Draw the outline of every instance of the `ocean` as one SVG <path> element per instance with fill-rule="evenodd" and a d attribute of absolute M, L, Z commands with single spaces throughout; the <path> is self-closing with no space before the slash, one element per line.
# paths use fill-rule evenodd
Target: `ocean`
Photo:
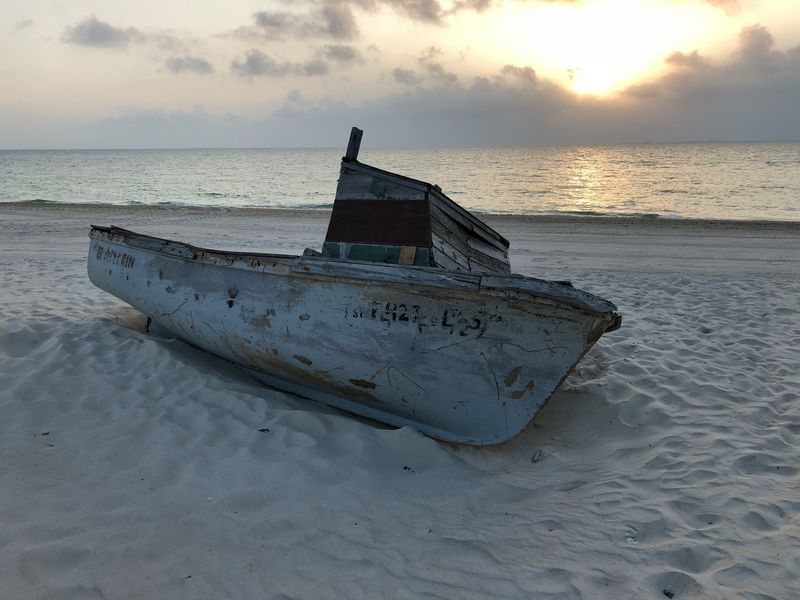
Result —
<path fill-rule="evenodd" d="M 442 186 L 444 192 L 468 209 L 485 213 L 518 214 L 563 214 L 666 218 L 800 221 L 800 143 L 695 143 L 557 147 L 426 149 L 361 149 L 360 161 Z M 174 150 L 74 150 L 0 151 L 0 202 L 35 202 L 295 208 L 323 209 L 332 206 L 342 149 L 178 149 Z"/>

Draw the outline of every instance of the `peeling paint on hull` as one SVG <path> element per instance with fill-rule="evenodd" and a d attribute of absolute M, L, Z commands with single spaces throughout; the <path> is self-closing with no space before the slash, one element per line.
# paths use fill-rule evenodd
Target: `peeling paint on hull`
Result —
<path fill-rule="evenodd" d="M 217 252 L 112 228 L 92 229 L 87 271 L 93 284 L 122 299 L 186 342 L 248 368 L 268 385 L 397 426 L 412 426 L 426 434 L 443 440 L 482 445 L 502 442 L 518 434 L 544 405 L 566 375 L 604 332 L 620 324 L 613 304 L 581 291 L 549 282 L 514 275 L 459 273 L 433 268 L 365 263 L 325 258 Z"/>

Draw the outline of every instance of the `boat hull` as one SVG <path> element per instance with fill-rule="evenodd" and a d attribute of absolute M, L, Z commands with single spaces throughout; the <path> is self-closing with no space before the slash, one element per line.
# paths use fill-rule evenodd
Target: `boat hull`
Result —
<path fill-rule="evenodd" d="M 87 270 L 91 282 L 146 314 L 154 322 L 190 344 L 250 369 L 268 385 L 397 426 L 409 425 L 430 436 L 449 441 L 483 445 L 503 442 L 520 432 L 538 412 L 573 367 L 605 331 L 619 325 L 613 304 L 580 291 L 553 283 L 517 276 L 449 272 L 430 268 L 355 262 L 324 258 L 216 252 L 113 228 L 92 228 Z"/>

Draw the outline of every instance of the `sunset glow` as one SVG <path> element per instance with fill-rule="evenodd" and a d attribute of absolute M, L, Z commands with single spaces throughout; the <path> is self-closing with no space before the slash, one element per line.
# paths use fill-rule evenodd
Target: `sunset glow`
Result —
<path fill-rule="evenodd" d="M 84 0 L 56 3 L 34 0 L 6 4 L 0 29 L 0 147 L 319 145 L 337 144 L 342 126 L 372 123 L 379 145 L 563 144 L 685 139 L 771 140 L 797 137 L 796 102 L 784 99 L 800 87 L 800 16 L 796 0 L 434 0 L 399 2 L 395 0 L 237 0 L 224 6 L 201 0 L 191 5 L 151 0 L 128 4 Z M 753 106 L 770 107 L 754 119 Z"/>
<path fill-rule="evenodd" d="M 637 81 L 659 74 L 664 68 L 664 59 L 677 49 L 693 49 L 708 43 L 715 15 L 714 10 L 705 5 L 624 0 L 597 0 L 592 2 L 569 4 L 538 4 L 514 7 L 505 14 L 505 46 L 510 55 L 521 60 L 527 58 L 538 65 L 538 70 L 580 94 L 604 95 L 615 92 Z"/>

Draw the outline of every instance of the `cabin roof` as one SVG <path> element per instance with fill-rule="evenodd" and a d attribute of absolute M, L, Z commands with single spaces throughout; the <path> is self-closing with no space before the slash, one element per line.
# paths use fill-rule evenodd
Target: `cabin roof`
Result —
<path fill-rule="evenodd" d="M 442 189 L 435 185 L 427 182 L 402 175 L 361 162 L 355 159 L 351 159 L 345 156 L 342 159 L 343 166 L 352 166 L 361 171 L 368 170 L 373 172 L 378 175 L 391 179 L 401 180 L 413 187 L 422 187 L 428 189 Z"/>
<path fill-rule="evenodd" d="M 508 240 L 484 222 L 450 198 L 443 192 L 440 186 L 399 174 L 366 164 L 354 159 L 344 156 L 342 159 L 342 168 L 348 167 L 358 171 L 371 173 L 379 177 L 398 181 L 408 186 L 423 189 L 429 193 L 435 194 L 447 203 L 460 214 L 472 222 L 478 224 L 481 229 L 488 233 L 507 248 L 511 245 Z"/>

